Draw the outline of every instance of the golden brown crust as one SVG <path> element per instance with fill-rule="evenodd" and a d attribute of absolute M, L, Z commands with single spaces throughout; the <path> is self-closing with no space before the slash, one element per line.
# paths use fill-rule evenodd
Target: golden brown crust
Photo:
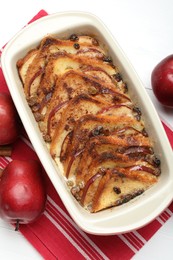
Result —
<path fill-rule="evenodd" d="M 157 181 L 160 174 L 160 160 L 156 158 L 153 148 L 153 144 L 146 131 L 144 122 L 139 108 L 135 106 L 128 93 L 127 85 L 124 81 L 118 69 L 102 46 L 99 41 L 90 36 L 78 36 L 74 34 L 67 39 L 59 39 L 50 35 L 43 39 L 38 47 L 28 52 L 25 57 L 21 59 L 17 62 L 17 66 L 29 106 L 30 106 L 50 152 L 56 163 L 63 168 L 63 174 L 68 179 L 73 180 L 74 184 L 71 188 L 71 192 L 81 205 L 86 208 L 91 212 L 95 212 L 125 203 L 140 195 Z"/>

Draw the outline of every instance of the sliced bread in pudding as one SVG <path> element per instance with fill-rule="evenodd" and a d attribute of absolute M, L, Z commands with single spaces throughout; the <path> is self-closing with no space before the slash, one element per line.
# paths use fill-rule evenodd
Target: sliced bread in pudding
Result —
<path fill-rule="evenodd" d="M 157 182 L 161 173 L 160 166 L 160 161 L 155 154 L 153 142 L 147 133 L 141 111 L 129 95 L 127 85 L 123 78 L 119 69 L 111 58 L 103 44 L 93 37 L 86 35 L 80 35 L 72 34 L 69 38 L 63 39 L 48 35 L 42 39 L 38 47 L 32 49 L 22 58 L 17 63 L 17 67 L 27 101 L 37 122 L 50 154 L 61 170 L 72 194 L 82 207 L 93 213 L 112 207 L 119 206 L 130 201 L 144 192 Z"/>

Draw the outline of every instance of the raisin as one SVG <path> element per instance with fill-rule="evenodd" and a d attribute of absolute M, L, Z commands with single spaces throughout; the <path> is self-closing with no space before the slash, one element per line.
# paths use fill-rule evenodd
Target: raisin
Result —
<path fill-rule="evenodd" d="M 115 186 L 114 188 L 113 186 L 113 190 L 116 194 L 120 194 L 121 193 L 121 189 L 120 188 Z"/>
<path fill-rule="evenodd" d="M 104 63 L 105 62 L 112 63 L 112 58 L 109 56 L 107 56 L 103 58 Z"/>
<path fill-rule="evenodd" d="M 34 115 L 35 119 L 37 122 L 42 121 L 44 117 L 41 113 L 37 112 L 35 112 Z"/>
<path fill-rule="evenodd" d="M 32 106 L 32 111 L 35 112 L 39 111 L 40 107 L 40 104 L 34 104 L 36 105 Z"/>
<path fill-rule="evenodd" d="M 92 136 L 98 136 L 102 134 L 103 132 L 103 127 L 101 126 L 97 126 L 96 128 L 92 130 Z"/>
<path fill-rule="evenodd" d="M 120 82 L 122 79 L 122 77 L 120 73 L 117 73 L 112 75 L 114 79 L 118 82 Z"/>
<path fill-rule="evenodd" d="M 68 38 L 72 41 L 78 41 L 79 39 L 77 35 L 76 34 L 73 34 Z"/>
<path fill-rule="evenodd" d="M 142 115 L 141 111 L 139 107 L 134 107 L 133 110 L 135 112 L 140 116 Z"/>
<path fill-rule="evenodd" d="M 50 135 L 47 134 L 43 136 L 43 137 L 46 143 L 47 142 L 51 142 L 52 140 Z"/>
<path fill-rule="evenodd" d="M 143 128 L 142 133 L 145 137 L 148 137 L 148 134 L 145 128 Z"/>
<path fill-rule="evenodd" d="M 37 104 L 37 97 L 35 96 L 36 97 L 31 97 L 27 98 L 28 103 L 30 107 L 31 107 Z"/>
<path fill-rule="evenodd" d="M 161 163 L 160 158 L 159 160 L 156 156 L 153 160 L 154 165 L 157 167 L 159 167 Z"/>
<path fill-rule="evenodd" d="M 73 45 L 75 49 L 79 49 L 80 47 L 81 46 L 77 43 L 76 43 Z"/>

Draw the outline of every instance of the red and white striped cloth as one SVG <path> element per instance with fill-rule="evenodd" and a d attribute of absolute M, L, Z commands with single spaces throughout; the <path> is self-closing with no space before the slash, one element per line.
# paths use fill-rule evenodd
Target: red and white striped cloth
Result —
<path fill-rule="evenodd" d="M 55 259 L 63 259 L 63 260 L 72 258 L 80 260 L 81 259 L 124 259 L 122 260 L 131 259 L 134 254 L 143 247 L 154 234 L 170 217 L 173 213 L 173 203 L 159 216 L 156 219 L 146 226 L 136 231 L 124 234 L 108 236 L 97 236 L 88 234 L 82 231 L 74 222 L 69 215 L 53 186 L 45 173 L 45 179 L 46 177 L 48 199 L 46 209 L 41 218 L 35 223 L 21 226 L 20 231 L 40 253 L 44 259 L 52 260 Z M 0 167 L 3 168 L 8 164 L 10 160 L 17 159 L 25 160 L 29 159 L 38 159 L 28 138 L 23 128 L 21 136 L 14 144 L 11 158 L 7 157 L 0 157 Z M 8 92 L 8 89 L 0 67 L 0 91 Z M 168 127 L 164 125 L 167 135 L 173 148 L 173 132 Z M 48 14 L 42 9 L 30 22 Z"/>

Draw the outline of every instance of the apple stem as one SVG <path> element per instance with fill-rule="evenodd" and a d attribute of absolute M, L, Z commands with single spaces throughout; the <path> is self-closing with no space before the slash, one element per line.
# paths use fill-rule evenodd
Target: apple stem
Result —
<path fill-rule="evenodd" d="M 18 231 L 19 229 L 19 222 L 20 222 L 18 218 L 16 221 L 15 231 Z"/>

